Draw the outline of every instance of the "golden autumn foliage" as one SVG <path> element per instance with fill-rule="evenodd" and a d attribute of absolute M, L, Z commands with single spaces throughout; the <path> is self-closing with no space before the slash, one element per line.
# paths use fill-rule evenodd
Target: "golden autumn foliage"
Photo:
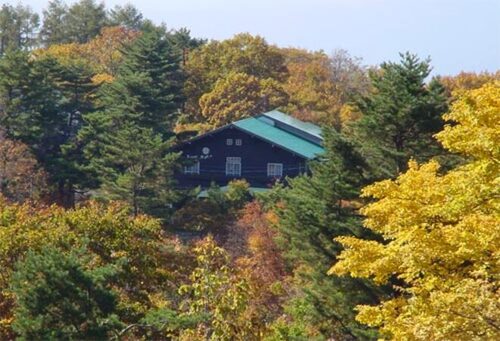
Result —
<path fill-rule="evenodd" d="M 185 67 L 187 75 L 184 91 L 187 98 L 185 110 L 194 121 L 202 121 L 218 108 L 227 112 L 230 104 L 236 105 L 235 109 L 241 112 L 249 112 L 257 103 L 255 97 L 263 88 L 276 87 L 275 84 L 281 84 L 286 77 L 287 73 L 283 57 L 278 47 L 268 44 L 266 40 L 259 36 L 253 36 L 247 33 L 243 33 L 222 41 L 211 41 L 190 52 Z M 260 84 L 266 80 L 272 80 L 274 84 Z M 235 89 L 235 93 L 228 92 L 232 85 Z M 209 96 L 202 103 L 201 99 L 203 95 Z M 248 96 L 240 90 L 249 91 Z M 234 101 L 244 101 L 240 105 Z M 230 84 L 233 80 L 236 84 Z M 212 119 L 218 122 L 217 118 Z"/>
<path fill-rule="evenodd" d="M 284 85 L 285 90 L 290 96 L 290 100 L 286 110 L 292 113 L 298 118 L 307 121 L 317 122 L 334 121 L 334 117 L 337 113 L 340 105 L 335 89 L 335 85 L 332 80 L 330 66 L 330 61 L 327 55 L 321 52 L 313 53 L 306 51 L 291 49 L 283 51 L 288 55 L 288 59 L 287 67 L 289 71 L 289 76 Z"/>
<path fill-rule="evenodd" d="M 142 34 L 138 31 L 131 30 L 121 26 L 116 26 L 114 27 L 107 27 L 103 28 L 98 36 L 84 45 L 85 55 L 97 68 L 98 73 L 105 73 L 111 75 L 116 75 L 119 66 L 122 60 L 122 54 L 121 49 L 125 45 L 130 43 Z"/>
<path fill-rule="evenodd" d="M 498 340 L 500 336 L 500 304 L 499 299 L 500 247 L 500 82 L 486 84 L 478 89 L 463 92 L 444 117 L 449 124 L 436 137 L 448 150 L 461 153 L 468 157 L 469 162 L 445 174 L 440 173 L 436 160 L 422 165 L 410 162 L 408 171 L 396 179 L 379 182 L 364 189 L 363 196 L 377 199 L 363 209 L 366 227 L 380 234 L 385 239 L 384 243 L 348 237 L 336 238 L 345 248 L 338 261 L 331 269 L 331 273 L 371 278 L 379 284 L 392 283 L 399 295 L 376 306 L 360 306 L 357 318 L 360 322 L 379 328 L 383 336 L 399 340 Z"/>
<path fill-rule="evenodd" d="M 500 82 L 500 70 L 494 73 L 484 72 L 479 73 L 469 72 L 465 72 L 463 71 L 458 74 L 454 76 L 446 76 L 440 77 L 440 81 L 446 89 L 449 95 L 457 91 L 470 90 L 479 88 L 486 83 L 491 82 L 496 80 Z"/>
<path fill-rule="evenodd" d="M 289 75 L 283 86 L 289 96 L 289 100 L 285 110 L 301 120 L 338 127 L 356 118 L 342 112 L 351 95 L 365 92 L 369 89 L 366 72 L 359 64 L 359 60 L 350 56 L 346 51 L 340 50 L 329 56 L 322 51 L 314 52 L 292 48 L 281 50 L 286 57 L 286 64 Z"/>
<path fill-rule="evenodd" d="M 190 52 L 185 67 L 187 78 L 184 91 L 187 98 L 184 110 L 187 117 L 196 123 L 207 122 L 213 126 L 219 126 L 230 121 L 280 107 L 295 117 L 303 120 L 340 127 L 342 124 L 340 114 L 343 106 L 351 99 L 352 95 L 367 92 L 369 87 L 367 74 L 359 59 L 352 57 L 345 51 L 340 50 L 330 56 L 321 51 L 310 51 L 294 48 L 281 48 L 268 44 L 264 38 L 244 33 L 236 35 L 230 39 L 222 41 L 212 41 Z M 193 128 L 197 130 L 205 128 L 185 125 L 186 122 L 179 122 L 181 131 Z M 343 115 L 346 120 L 350 119 L 350 115 Z"/>
<path fill-rule="evenodd" d="M 261 79 L 254 76 L 242 73 L 231 72 L 227 77 L 219 79 L 215 84 L 212 91 L 201 96 L 199 103 L 202 115 L 213 127 L 218 127 L 243 118 L 253 116 L 280 106 L 287 102 L 287 96 L 279 83 L 271 78 Z"/>
<path fill-rule="evenodd" d="M 271 227 L 273 223 L 277 218 L 273 211 L 266 212 L 257 200 L 246 205 L 242 211 L 242 215 L 238 222 L 238 228 L 242 229 L 246 229 L 247 254 L 237 259 L 236 264 L 247 276 L 252 289 L 251 302 L 248 313 L 256 317 L 273 312 L 276 313 L 279 309 L 281 283 L 286 274 L 284 261 L 281 254 L 280 250 L 275 241 L 277 230 Z"/>
<path fill-rule="evenodd" d="M 123 46 L 131 42 L 142 33 L 119 26 L 114 27 L 104 27 L 99 35 L 87 43 L 81 44 L 76 43 L 58 44 L 50 45 L 48 48 L 35 51 L 35 55 L 39 57 L 49 56 L 56 58 L 62 65 L 71 65 L 77 63 L 82 63 L 90 68 L 96 75 L 92 80 L 97 84 L 104 82 L 111 82 L 116 74 L 119 66 L 122 60 L 122 53 L 120 50 Z"/>
<path fill-rule="evenodd" d="M 163 301 L 157 299 L 158 293 L 175 292 L 172 282 L 174 278 L 188 276 L 179 269 L 191 258 L 183 256 L 177 259 L 181 247 L 175 241 L 164 238 L 159 221 L 145 216 L 131 217 L 128 209 L 121 204 L 113 203 L 106 206 L 91 201 L 86 205 L 69 211 L 56 206 L 36 208 L 26 204 L 9 204 L 0 197 L 0 339 L 10 339 L 12 330 L 14 298 L 9 288 L 9 283 L 17 262 L 24 259 L 28 251 L 36 252 L 46 247 L 53 247 L 68 253 L 72 249 L 85 247 L 92 260 L 88 266 L 97 267 L 113 263 L 122 264 L 123 270 L 114 278 L 113 288 L 120 301 L 118 309 L 120 317 L 126 323 L 136 320 L 148 310 L 168 300 L 168 295 L 162 294 Z"/>
<path fill-rule="evenodd" d="M 70 65 L 74 63 L 83 59 L 84 51 L 83 44 L 71 43 L 64 44 L 50 45 L 49 48 L 36 50 L 34 53 L 35 57 L 52 57 L 56 59 L 60 63 L 64 65 Z"/>
<path fill-rule="evenodd" d="M 226 251 L 215 243 L 213 238 L 209 236 L 196 244 L 193 250 L 196 257 L 196 266 L 190 275 L 191 282 L 178 288 L 180 293 L 189 295 L 189 299 L 185 303 L 188 315 L 202 314 L 210 318 L 204 323 L 198 324 L 196 328 L 184 330 L 180 336 L 180 340 L 252 340 L 253 329 L 250 321 L 243 318 L 242 314 L 245 310 L 249 299 L 249 289 L 246 281 L 237 276 L 235 272 L 230 266 L 229 257 Z"/>

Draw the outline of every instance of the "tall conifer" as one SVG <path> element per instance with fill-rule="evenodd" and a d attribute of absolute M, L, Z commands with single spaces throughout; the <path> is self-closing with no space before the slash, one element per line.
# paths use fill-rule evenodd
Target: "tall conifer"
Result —
<path fill-rule="evenodd" d="M 54 59 L 49 57 L 33 59 L 26 53 L 14 52 L 5 56 L 0 63 L 0 74 L 5 75 L 0 80 L 0 104 L 3 109 L 1 121 L 9 137 L 20 140 L 28 145 L 49 175 L 49 179 L 55 188 L 55 200 L 65 206 L 73 206 L 75 187 L 85 186 L 88 179 L 78 166 L 82 156 L 81 150 L 75 139 L 76 135 L 82 124 L 82 115 L 94 110 L 92 95 L 96 87 L 91 81 L 92 73 L 82 65 L 63 66 Z"/>
<path fill-rule="evenodd" d="M 364 154 L 377 172 L 376 177 L 391 177 L 406 169 L 407 163 L 410 158 L 415 158 L 420 161 L 426 160 L 442 151 L 433 135 L 442 129 L 443 123 L 441 116 L 447 109 L 447 103 L 444 94 L 444 87 L 436 80 L 432 80 L 427 85 L 426 80 L 431 71 L 429 60 L 422 61 L 416 56 L 409 53 L 402 54 L 400 63 L 386 62 L 381 65 L 380 69 L 372 71 L 370 75 L 373 91 L 369 94 L 359 98 L 356 102 L 363 116 L 355 125 L 354 131 L 362 145 Z"/>
<path fill-rule="evenodd" d="M 173 47 L 167 35 L 160 30 L 153 30 L 144 34 L 130 46 L 123 50 L 124 59 L 115 81 L 103 88 L 100 98 L 102 109 L 85 117 L 86 125 L 79 138 L 86 143 L 85 152 L 89 160 L 89 168 L 97 172 L 100 182 L 99 194 L 104 198 L 126 200 L 131 206 L 135 214 L 142 212 L 163 215 L 175 198 L 171 176 L 176 164 L 177 154 L 169 154 L 168 149 L 172 144 L 172 130 L 182 99 L 181 93 L 183 76 L 180 66 L 180 54 Z"/>
<path fill-rule="evenodd" d="M 367 172 L 367 166 L 353 144 L 343 136 L 332 130 L 324 132 L 326 136 L 325 143 L 326 151 L 320 160 L 311 164 L 311 175 L 305 175 L 290 180 L 290 186 L 282 191 L 280 203 L 277 210 L 279 217 L 279 242 L 283 247 L 284 255 L 293 271 L 296 289 L 296 293 L 285 306 L 293 321 L 293 326 L 307 326 L 306 329 L 313 330 L 327 338 L 344 339 L 371 339 L 375 336 L 374 332 L 355 322 L 353 309 L 356 302 L 362 304 L 376 301 L 380 293 L 367 282 L 355 279 L 327 276 L 329 262 L 334 262 L 341 250 L 339 244 L 331 242 L 334 237 L 344 235 L 365 236 L 366 230 L 362 228 L 360 218 L 357 213 L 356 199 Z"/>

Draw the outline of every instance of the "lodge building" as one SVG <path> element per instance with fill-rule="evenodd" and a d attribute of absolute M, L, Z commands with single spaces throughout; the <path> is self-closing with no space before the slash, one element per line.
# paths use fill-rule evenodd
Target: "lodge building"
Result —
<path fill-rule="evenodd" d="M 181 144 L 178 148 L 188 160 L 181 173 L 176 176 L 180 186 L 186 188 L 200 186 L 205 189 L 213 182 L 220 186 L 224 186 L 233 179 L 246 179 L 252 188 L 268 188 L 278 180 L 299 175 L 307 170 L 307 162 L 324 152 L 322 144 L 321 128 L 311 123 L 303 122 L 279 111 L 271 111 L 258 116 L 243 119 L 206 133 L 195 137 Z"/>

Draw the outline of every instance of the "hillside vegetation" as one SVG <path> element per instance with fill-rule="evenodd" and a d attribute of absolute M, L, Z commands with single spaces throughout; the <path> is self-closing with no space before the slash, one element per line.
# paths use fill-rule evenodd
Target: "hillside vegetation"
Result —
<path fill-rule="evenodd" d="M 496 340 L 500 339 L 499 288 L 500 248 L 500 72 L 430 77 L 432 61 L 404 51 L 393 61 L 369 66 L 342 49 L 332 53 L 274 46 L 263 37 L 242 33 L 223 41 L 194 38 L 188 29 L 170 30 L 147 19 L 131 4 L 110 9 L 93 0 L 81 0 L 71 5 L 52 0 L 40 16 L 25 5 L 1 5 L 0 16 L 0 340 L 54 340 Z M 310 163 L 310 172 L 276 185 L 268 192 L 253 195 L 246 180 L 232 181 L 224 192 L 215 185 L 206 190 L 207 198 L 198 198 L 199 189 L 180 190 L 173 175 L 183 167 L 183 158 L 172 148 L 189 137 L 275 108 L 323 128 L 325 153 Z"/>

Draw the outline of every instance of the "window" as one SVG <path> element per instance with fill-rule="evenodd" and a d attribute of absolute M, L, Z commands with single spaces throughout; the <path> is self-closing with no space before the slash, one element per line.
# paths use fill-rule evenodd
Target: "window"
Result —
<path fill-rule="evenodd" d="M 228 146 L 232 146 L 233 144 L 233 139 L 229 138 L 227 139 L 226 140 L 226 145 Z"/>
<path fill-rule="evenodd" d="M 200 163 L 197 159 L 196 161 L 189 161 L 192 162 L 188 165 L 184 166 L 184 174 L 200 174 Z"/>
<path fill-rule="evenodd" d="M 227 157 L 226 160 L 226 176 L 241 176 L 241 158 L 239 157 Z"/>
<path fill-rule="evenodd" d="M 282 177 L 283 173 L 283 164 L 281 163 L 268 163 L 267 166 L 267 176 L 270 177 Z"/>
<path fill-rule="evenodd" d="M 236 147 L 237 146 L 241 146 L 242 144 L 242 139 L 236 139 L 235 142 Z"/>

